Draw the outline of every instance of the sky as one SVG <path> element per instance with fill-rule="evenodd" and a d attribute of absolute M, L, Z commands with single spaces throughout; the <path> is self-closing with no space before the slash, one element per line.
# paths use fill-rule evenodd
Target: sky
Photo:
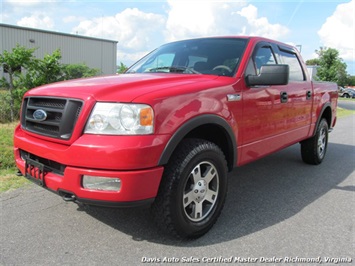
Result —
<path fill-rule="evenodd" d="M 254 0 L 149 0 L 123 1 L 106 0 L 102 1 L 84 0 L 0 0 L 0 23 L 65 33 L 81 35 L 118 41 L 117 50 L 117 64 L 123 63 L 128 66 L 155 48 L 167 42 L 185 39 L 212 36 L 248 35 L 265 37 L 278 40 L 295 46 L 300 50 L 304 61 L 318 57 L 315 51 L 323 47 L 335 48 L 339 51 L 340 56 L 347 65 L 347 72 L 351 75 L 355 75 L 355 0 L 342 1 L 338 0 L 276 0 L 270 1 Z"/>

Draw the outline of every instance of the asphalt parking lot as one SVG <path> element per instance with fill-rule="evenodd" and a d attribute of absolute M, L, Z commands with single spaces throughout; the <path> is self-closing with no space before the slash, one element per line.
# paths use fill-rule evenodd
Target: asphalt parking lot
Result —
<path fill-rule="evenodd" d="M 248 263 L 264 265 L 316 265 L 320 261 L 324 265 L 350 265 L 354 263 L 355 185 L 355 116 L 338 119 L 338 124 L 330 136 L 326 160 L 320 166 L 312 166 L 302 163 L 298 144 L 251 164 L 236 169 L 229 175 L 229 190 L 225 207 L 219 220 L 209 233 L 195 241 L 182 241 L 173 239 L 165 235 L 154 225 L 148 208 L 124 209 L 114 209 L 79 206 L 73 203 L 64 202 L 59 196 L 34 185 L 0 194 L 0 238 L 1 242 L 0 265 L 129 265 L 161 263 L 188 264 L 241 264 Z"/>

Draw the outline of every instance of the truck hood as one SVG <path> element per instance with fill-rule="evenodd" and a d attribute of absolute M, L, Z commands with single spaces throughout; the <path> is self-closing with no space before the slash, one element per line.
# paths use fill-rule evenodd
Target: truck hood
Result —
<path fill-rule="evenodd" d="M 80 79 L 55 83 L 43 86 L 30 90 L 25 96 L 41 96 L 58 97 L 86 99 L 94 98 L 98 101 L 112 101 L 131 102 L 136 98 L 145 94 L 159 90 L 166 89 L 178 86 L 185 86 L 190 84 L 199 83 L 199 85 L 204 82 L 208 83 L 219 78 L 218 76 L 210 75 L 188 74 L 162 74 L 158 73 L 150 74 L 125 74 L 109 76 L 104 76 L 85 79 Z"/>

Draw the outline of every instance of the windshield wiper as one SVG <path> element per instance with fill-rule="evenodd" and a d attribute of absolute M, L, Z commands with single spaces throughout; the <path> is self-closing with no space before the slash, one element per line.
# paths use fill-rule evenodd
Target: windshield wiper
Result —
<path fill-rule="evenodd" d="M 154 72 L 171 73 L 179 73 L 196 74 L 201 74 L 200 72 L 196 71 L 193 69 L 188 67 L 180 66 L 161 66 L 163 67 L 158 67 L 150 69 L 149 68 L 149 72 Z M 168 70 L 168 72 L 163 71 L 165 70 Z"/>

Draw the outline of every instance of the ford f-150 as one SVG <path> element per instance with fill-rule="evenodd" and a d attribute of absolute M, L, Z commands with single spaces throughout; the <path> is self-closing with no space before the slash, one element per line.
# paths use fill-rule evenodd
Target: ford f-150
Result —
<path fill-rule="evenodd" d="M 19 126 L 14 131 L 14 151 L 17 167 L 24 176 L 41 186 L 60 195 L 68 201 L 105 206 L 129 206 L 150 203 L 156 221 L 170 233 L 181 238 L 192 238 L 201 236 L 209 230 L 217 220 L 223 207 L 227 192 L 227 173 L 235 167 L 249 163 L 293 144 L 300 143 L 301 157 L 304 162 L 316 165 L 322 162 L 326 154 L 329 132 L 336 124 L 337 85 L 333 83 L 323 83 L 311 81 L 299 52 L 290 45 L 260 37 L 236 37 L 203 38 L 173 42 L 156 49 L 129 68 L 124 74 L 66 81 L 43 86 L 30 90 L 24 95 Z"/>

